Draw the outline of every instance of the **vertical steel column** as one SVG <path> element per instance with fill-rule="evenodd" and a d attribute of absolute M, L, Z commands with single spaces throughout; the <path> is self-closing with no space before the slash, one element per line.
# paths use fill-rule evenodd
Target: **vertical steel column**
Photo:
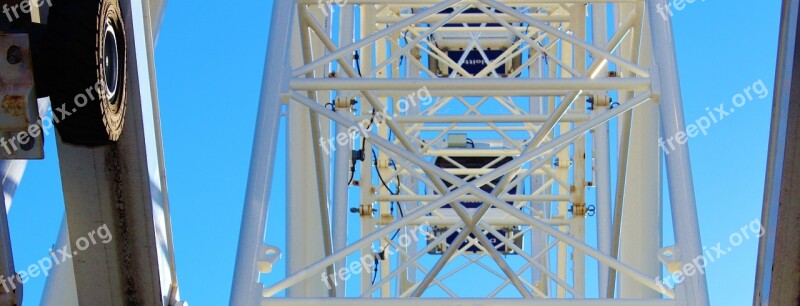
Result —
<path fill-rule="evenodd" d="M 701 239 L 690 161 L 688 144 L 679 145 L 666 156 L 666 162 L 669 191 L 676 245 L 680 253 L 681 266 L 691 262 L 695 257 L 703 256 Z M 681 133 L 685 133 L 685 123 L 673 34 L 670 19 L 661 18 L 656 9 L 661 5 L 666 8 L 668 4 L 666 0 L 647 0 L 652 36 L 652 46 L 659 46 L 653 50 L 654 60 L 658 67 L 662 93 L 660 100 L 660 107 L 662 122 L 662 133 L 668 137 Z M 709 305 L 707 285 L 704 273 L 697 273 L 676 286 L 676 294 L 678 305 L 693 305 L 702 306 Z"/>
<path fill-rule="evenodd" d="M 658 105 L 654 103 L 646 103 L 632 110 L 632 128 L 629 137 L 629 150 L 624 195 L 624 216 L 620 219 L 621 227 L 619 257 L 622 261 L 655 278 L 660 274 L 661 268 L 658 258 L 658 252 L 661 246 L 661 198 L 662 193 L 660 153 L 657 143 L 659 135 L 659 112 Z M 633 37 L 632 50 L 623 50 L 632 57 L 639 57 L 638 64 L 647 68 L 652 62 L 652 49 L 647 16 L 644 16 L 643 28 L 641 32 L 641 39 Z M 619 298 L 656 298 L 660 295 L 627 276 L 619 275 Z M 624 16 L 635 10 L 634 5 L 624 5 L 620 13 Z M 624 75 L 633 75 L 627 69 Z"/>
<path fill-rule="evenodd" d="M 287 261 L 287 274 L 291 274 L 324 257 L 332 254 L 332 241 L 330 229 L 330 206 L 328 202 L 326 180 L 330 160 L 328 155 L 323 156 L 322 148 L 317 141 L 323 134 L 327 135 L 331 132 L 328 125 L 322 133 L 318 113 L 314 113 L 302 106 L 294 103 L 288 105 L 287 118 L 287 142 L 286 185 L 287 195 L 286 218 L 286 241 L 291 242 L 286 245 Z M 293 33 L 300 33 L 292 37 L 290 60 L 292 67 L 298 67 L 324 55 L 324 46 L 312 37 L 308 30 L 307 20 L 326 18 L 327 11 L 308 9 L 299 4 L 298 9 L 299 23 L 293 24 Z M 335 296 L 335 291 L 329 282 L 320 280 L 307 280 L 287 290 L 287 297 L 312 297 Z M 307 91 L 306 96 L 315 101 L 329 101 L 329 91 Z M 305 73 L 305 77 L 310 78 L 317 76 L 327 75 L 327 66 L 322 66 Z M 332 264 L 323 275 L 338 277 Z M 326 22 L 325 35 L 330 35 L 330 22 Z M 309 188 L 309 181 L 315 182 L 316 188 Z"/>
<path fill-rule="evenodd" d="M 535 255 L 542 250 L 548 245 L 548 236 L 543 232 L 532 228 L 529 234 L 529 238 L 531 245 L 530 254 Z M 542 292 L 547 293 L 548 281 L 546 275 L 539 269 L 531 265 L 531 283 Z M 529 108 L 530 115 L 541 115 L 546 114 L 547 97 L 530 97 Z M 547 73 L 544 69 L 544 60 L 540 59 L 529 66 L 530 73 L 529 78 L 545 78 Z M 546 184 L 547 175 L 531 175 L 529 178 L 530 194 L 541 188 Z M 548 218 L 550 214 L 550 203 L 540 202 L 530 202 L 532 210 L 541 212 Z M 543 256 L 537 261 L 543 266 L 547 267 L 547 256 Z M 547 195 L 553 192 L 546 191 Z"/>
<path fill-rule="evenodd" d="M 230 304 L 234 305 L 260 305 L 262 286 L 259 282 L 258 262 L 265 254 L 264 237 L 266 230 L 267 209 L 271 188 L 281 112 L 281 94 L 287 91 L 290 68 L 288 64 L 290 40 L 295 5 L 293 1 L 274 1 L 264 72 L 261 96 L 257 116 L 256 127 L 241 227 Z"/>
<path fill-rule="evenodd" d="M 597 229 L 597 240 L 598 250 L 607 255 L 611 253 L 612 214 L 611 197 L 611 176 L 610 172 L 609 123 L 606 122 L 593 131 L 593 144 L 594 170 L 595 174 L 594 183 L 596 187 Z M 606 3 L 593 3 L 592 10 L 593 41 L 596 47 L 605 48 L 607 43 L 607 24 L 608 16 Z M 608 285 L 608 266 L 598 262 L 598 277 L 599 297 L 605 298 Z M 599 111 L 606 111 L 608 107 L 600 107 Z"/>
<path fill-rule="evenodd" d="M 360 216 L 360 237 L 365 237 L 375 231 L 375 224 L 372 213 L 374 198 L 373 183 L 372 167 L 373 163 L 373 157 L 370 152 L 371 144 L 367 140 L 363 149 L 365 159 L 361 162 L 360 169 L 361 174 L 359 188 L 360 193 L 359 202 L 362 213 Z M 359 6 L 361 39 L 377 32 L 375 17 L 377 14 L 377 10 L 373 4 L 364 4 Z M 359 74 L 366 73 L 372 69 L 374 56 L 374 44 L 370 43 L 359 50 L 360 56 L 360 69 Z M 373 271 L 363 271 L 360 276 L 360 290 L 359 294 L 366 292 L 371 288 L 371 280 Z M 374 108 L 369 103 L 364 103 L 360 108 L 361 116 L 370 116 Z M 364 256 L 375 253 L 372 247 L 363 247 L 359 256 Z"/>
<path fill-rule="evenodd" d="M 573 176 L 574 193 L 573 198 L 573 216 L 571 221 L 570 232 L 575 238 L 581 241 L 586 241 L 586 213 L 575 213 L 574 209 L 575 205 L 587 205 L 586 200 L 586 189 L 587 185 L 586 172 L 586 136 L 582 136 L 575 140 L 573 150 L 574 167 Z M 574 288 L 580 295 L 585 295 L 586 287 L 586 254 L 574 248 L 572 252 Z M 575 4 L 573 13 L 571 11 L 571 18 L 574 18 L 570 26 L 574 36 L 582 41 L 587 40 L 587 6 L 582 4 Z M 573 45 L 574 51 L 574 70 L 582 75 L 586 70 L 587 64 L 587 50 L 576 45 Z M 586 99 L 577 99 L 574 103 L 574 111 L 584 114 L 586 110 Z M 579 125 L 573 123 L 571 129 Z"/>
<path fill-rule="evenodd" d="M 334 165 L 333 194 L 332 230 L 333 236 L 333 245 L 335 252 L 345 247 L 347 243 L 347 234 L 348 226 L 347 219 L 349 212 L 349 195 L 348 197 L 349 186 L 348 182 L 350 173 L 351 150 L 353 149 L 352 137 L 347 137 L 347 141 L 343 144 L 339 144 L 338 139 L 341 134 L 349 134 L 347 127 L 340 124 L 336 124 L 334 137 L 331 139 L 336 141 L 336 148 Z M 351 44 L 354 38 L 354 6 L 350 5 L 340 6 L 339 15 L 339 47 Z M 337 283 L 336 291 L 338 297 L 344 297 L 346 292 L 346 282 Z M 336 269 L 345 267 L 347 260 L 342 260 L 336 263 Z M 343 73 L 336 76 L 339 77 L 348 77 Z M 340 90 L 339 97 L 344 97 Z M 346 115 L 351 114 L 348 108 Z"/>

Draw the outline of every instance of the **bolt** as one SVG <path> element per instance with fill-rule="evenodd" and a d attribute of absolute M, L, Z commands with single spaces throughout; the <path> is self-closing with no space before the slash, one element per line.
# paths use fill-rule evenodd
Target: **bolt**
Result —
<path fill-rule="evenodd" d="M 21 149 L 24 151 L 28 151 L 32 150 L 35 146 L 36 142 L 35 138 L 31 137 L 25 144 L 20 144 Z"/>
<path fill-rule="evenodd" d="M 22 54 L 21 49 L 19 46 L 13 45 L 8 49 L 7 54 L 7 62 L 13 65 L 19 64 L 22 60 Z"/>

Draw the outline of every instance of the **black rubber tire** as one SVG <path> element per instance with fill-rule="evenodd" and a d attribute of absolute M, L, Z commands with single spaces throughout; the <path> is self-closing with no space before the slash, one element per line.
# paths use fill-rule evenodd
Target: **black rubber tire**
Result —
<path fill-rule="evenodd" d="M 118 0 L 61 0 L 55 2 L 49 11 L 47 32 L 45 38 L 45 62 L 48 72 L 46 80 L 50 93 L 54 122 L 63 142 L 85 146 L 102 146 L 118 140 L 123 130 L 127 96 L 127 52 L 124 22 Z M 104 65 L 106 56 L 115 54 L 116 49 L 116 65 Z M 116 48 L 107 38 L 116 40 Z M 112 94 L 107 88 L 114 88 Z"/>

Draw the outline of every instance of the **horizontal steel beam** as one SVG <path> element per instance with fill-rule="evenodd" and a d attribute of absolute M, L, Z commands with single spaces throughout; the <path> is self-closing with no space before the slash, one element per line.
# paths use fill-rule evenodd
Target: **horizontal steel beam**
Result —
<path fill-rule="evenodd" d="M 439 217 L 434 216 L 430 217 L 426 217 L 418 218 L 409 225 L 427 225 L 450 226 L 454 226 L 459 224 L 464 221 L 455 216 L 451 217 Z M 512 216 L 507 216 L 503 217 L 484 217 L 481 221 L 492 226 L 528 226 L 527 222 L 518 219 Z M 552 226 L 570 226 L 570 221 L 566 219 L 543 219 L 540 221 Z M 377 225 L 389 225 L 393 220 L 388 220 L 380 219 Z"/>
<path fill-rule="evenodd" d="M 400 90 L 415 91 L 425 88 L 429 90 L 461 90 L 468 92 L 480 93 L 481 91 L 498 90 L 506 90 L 510 93 L 516 90 L 611 90 L 644 91 L 650 90 L 651 81 L 646 78 L 627 79 L 611 78 L 602 78 L 594 79 L 584 78 L 562 79 L 497 79 L 475 78 L 437 79 L 422 78 L 418 79 L 314 79 L 296 78 L 290 81 L 290 88 L 298 91 L 321 90 L 368 90 L 372 91 L 391 90 Z"/>
<path fill-rule="evenodd" d="M 539 299 L 429 299 L 338 299 L 311 298 L 304 299 L 269 298 L 263 300 L 261 306 L 318 306 L 322 305 L 329 306 L 373 306 L 377 304 L 384 306 L 404 306 L 408 305 L 423 306 L 461 306 L 465 305 L 476 306 L 486 305 L 491 306 L 581 306 L 587 305 L 596 306 L 614 306 L 623 305 L 637 306 L 641 305 L 658 306 L 671 306 L 676 305 L 674 301 L 658 299 L 624 300 L 577 299 L 569 300 Z"/>
<path fill-rule="evenodd" d="M 484 14 L 462 14 L 455 17 L 447 23 L 495 23 L 494 19 Z M 551 22 L 567 22 L 570 20 L 569 16 L 563 15 L 557 15 L 536 13 L 538 14 L 526 14 L 532 18 L 535 18 L 539 20 Z M 376 17 L 376 23 L 393 23 L 398 22 L 413 16 L 413 14 L 400 14 L 398 15 L 380 16 Z M 440 21 L 446 16 L 442 14 L 438 14 L 422 19 L 419 23 L 432 23 Z M 499 14 L 500 17 L 509 22 L 513 22 L 519 20 L 514 17 L 504 14 Z M 476 30 L 478 28 L 472 28 Z"/>
<path fill-rule="evenodd" d="M 393 119 L 400 123 L 529 123 L 538 123 L 545 122 L 549 117 L 549 115 L 536 115 L 525 114 L 521 115 L 469 115 L 471 116 L 459 115 L 449 116 L 445 115 L 429 116 L 425 115 L 409 116 L 403 116 Z M 591 116 L 580 114 L 565 114 L 561 120 L 562 123 L 571 122 L 581 122 L 589 120 Z"/>
<path fill-rule="evenodd" d="M 563 201 L 570 201 L 571 199 L 570 195 L 502 195 L 497 198 L 503 201 L 519 202 L 524 201 L 544 202 Z M 391 201 L 404 202 L 413 202 L 417 201 L 424 202 L 432 202 L 442 197 L 439 195 L 379 195 L 374 199 L 381 202 Z M 459 201 L 483 201 L 478 196 L 466 195 L 458 198 Z"/>

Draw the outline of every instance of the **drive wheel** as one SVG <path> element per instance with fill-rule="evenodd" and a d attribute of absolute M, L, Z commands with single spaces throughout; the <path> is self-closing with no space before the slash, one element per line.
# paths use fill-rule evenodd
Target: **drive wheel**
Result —
<path fill-rule="evenodd" d="M 101 146 L 118 140 L 123 130 L 126 105 L 127 52 L 125 27 L 118 0 L 62 0 L 54 3 L 49 12 L 45 52 L 48 75 L 47 79 L 53 111 L 53 120 L 63 142 L 71 144 L 89 146 Z"/>

